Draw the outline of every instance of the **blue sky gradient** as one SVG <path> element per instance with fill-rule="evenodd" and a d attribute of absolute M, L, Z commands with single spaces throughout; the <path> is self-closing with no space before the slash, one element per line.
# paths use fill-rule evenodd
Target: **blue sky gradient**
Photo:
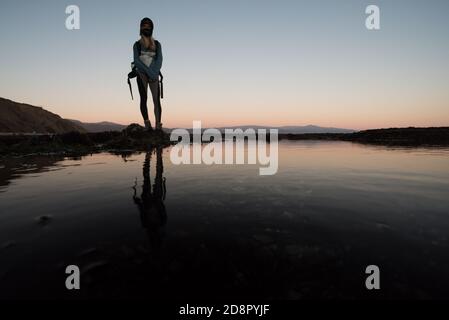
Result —
<path fill-rule="evenodd" d="M 41 106 L 64 117 L 88 121 L 140 122 L 137 87 L 133 82 L 135 100 L 131 101 L 125 77 L 132 57 L 132 45 L 138 38 L 139 20 L 147 15 L 155 22 L 154 36 L 161 41 L 164 54 L 165 97 L 163 101 L 163 122 L 166 127 L 191 126 L 192 120 L 202 120 L 205 126 L 217 126 L 247 124 L 276 125 L 302 125 L 311 124 L 358 129 L 399 126 L 434 126 L 449 125 L 449 1 L 358 1 L 354 0 L 296 1 L 212 1 L 200 0 L 178 1 L 0 1 L 0 64 L 0 97 Z M 381 12 L 381 31 L 370 31 L 365 28 L 365 7 L 370 4 L 379 5 Z M 81 29 L 70 31 L 65 28 L 65 7 L 71 4 L 77 4 L 81 11 Z"/>

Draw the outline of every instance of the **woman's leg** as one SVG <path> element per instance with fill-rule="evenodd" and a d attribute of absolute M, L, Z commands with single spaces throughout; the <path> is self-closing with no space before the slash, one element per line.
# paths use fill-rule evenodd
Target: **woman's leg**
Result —
<path fill-rule="evenodd" d="M 148 81 L 145 75 L 143 75 L 139 73 L 138 77 L 137 75 L 137 80 L 138 88 L 140 96 L 140 110 L 144 121 L 150 123 L 149 120 L 147 106 L 147 95 Z M 150 126 L 151 128 L 151 123 Z"/>
<path fill-rule="evenodd" d="M 155 121 L 156 125 L 156 129 L 160 129 L 162 128 L 161 119 L 161 111 L 162 113 L 161 104 L 159 90 L 159 80 L 149 81 L 149 85 L 152 95 L 153 103 L 154 107 Z"/>

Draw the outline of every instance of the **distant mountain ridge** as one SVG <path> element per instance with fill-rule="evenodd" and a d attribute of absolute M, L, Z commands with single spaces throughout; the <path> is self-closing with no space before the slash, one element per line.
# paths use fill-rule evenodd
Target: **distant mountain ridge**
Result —
<path fill-rule="evenodd" d="M 277 129 L 279 134 L 301 134 L 324 133 L 352 133 L 358 130 L 346 129 L 342 128 L 324 127 L 317 126 L 313 125 L 297 126 L 272 126 L 250 125 L 243 125 L 241 126 L 236 126 L 222 127 L 216 128 L 222 132 L 226 129 L 239 129 L 246 130 L 251 128 L 255 130 L 262 129 Z M 186 129 L 189 131 L 192 131 L 191 127 Z M 167 131 L 171 131 L 173 129 L 167 129 Z M 203 131 L 208 128 L 202 128 Z"/>
<path fill-rule="evenodd" d="M 356 130 L 340 128 L 326 127 L 322 127 L 313 125 L 297 126 L 271 126 L 249 125 L 242 126 L 238 126 L 218 128 L 222 130 L 226 128 L 232 129 L 239 128 L 245 130 L 248 128 L 259 129 L 277 129 L 280 134 L 294 134 L 317 133 L 352 133 L 356 131 Z"/>
<path fill-rule="evenodd" d="M 356 130 L 340 128 L 326 127 L 322 127 L 313 125 L 299 126 L 283 126 L 277 127 L 271 126 L 249 125 L 242 126 L 238 126 L 222 127 L 216 128 L 222 132 L 226 129 L 240 129 L 245 130 L 251 128 L 256 130 L 261 129 L 278 129 L 279 134 L 293 134 L 316 133 L 351 133 L 356 132 Z M 120 131 L 126 128 L 128 126 L 124 125 L 105 121 L 101 122 L 91 123 L 87 123 L 76 120 L 69 119 L 74 123 L 84 128 L 88 132 Z M 174 128 L 164 128 L 164 131 L 171 132 Z M 187 130 L 191 131 L 193 129 L 189 128 Z M 202 128 L 203 130 L 208 128 Z"/>
<path fill-rule="evenodd" d="M 8 99 L 0 98 L 0 133 L 64 133 L 73 131 L 84 132 L 86 131 L 82 128 L 74 123 L 62 118 L 58 115 L 48 111 L 42 108 L 23 103 L 19 103 Z"/>
<path fill-rule="evenodd" d="M 84 132 L 93 132 L 91 133 L 110 131 L 121 131 L 127 127 L 126 125 L 105 121 L 92 123 L 88 123 L 77 120 L 65 119 L 58 115 L 46 110 L 41 107 L 33 106 L 28 104 L 15 102 L 11 100 L 0 98 L 0 133 L 64 133 L 73 131 Z M 224 132 L 224 129 L 235 129 L 239 128 L 245 130 L 249 128 L 258 129 L 278 129 L 279 134 L 298 134 L 321 133 L 352 133 L 357 130 L 339 128 L 323 127 L 313 125 L 297 126 L 272 126 L 250 125 L 219 127 L 220 131 Z M 175 128 L 164 128 L 165 132 L 169 132 Z M 191 127 L 186 130 L 192 131 Z"/>

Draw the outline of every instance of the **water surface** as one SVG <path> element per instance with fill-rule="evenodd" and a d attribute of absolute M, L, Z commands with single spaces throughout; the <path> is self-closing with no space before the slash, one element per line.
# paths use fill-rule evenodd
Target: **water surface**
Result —
<path fill-rule="evenodd" d="M 259 176 L 259 165 L 172 165 L 169 156 L 170 148 L 149 153 L 118 155 L 105 153 L 77 158 L 39 156 L 0 159 L 0 297 L 65 298 L 89 297 L 216 298 L 224 297 L 285 298 L 416 298 L 449 297 L 449 149 L 385 148 L 342 142 L 280 142 L 278 174 L 271 176 Z M 65 290 L 65 265 L 76 264 L 82 269 L 81 291 Z M 381 290 L 376 292 L 365 290 L 365 267 L 371 264 L 379 265 L 381 272 Z"/>

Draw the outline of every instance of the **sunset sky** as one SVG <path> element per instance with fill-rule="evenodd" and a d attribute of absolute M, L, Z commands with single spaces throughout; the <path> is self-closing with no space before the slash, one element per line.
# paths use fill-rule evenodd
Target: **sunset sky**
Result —
<path fill-rule="evenodd" d="M 126 80 L 132 57 L 132 45 L 138 38 L 140 19 L 148 15 L 155 23 L 154 37 L 162 42 L 163 54 L 164 93 L 162 121 L 165 127 L 190 127 L 193 120 L 202 120 L 204 127 L 251 124 L 266 125 L 315 125 L 359 129 L 401 126 L 449 126 L 449 1 L 392 1 L 335 1 L 264 1 L 259 0 L 223 1 L 189 0 L 169 1 L 20 1 L 0 0 L 0 97 L 43 107 L 62 116 L 87 122 L 110 121 L 121 123 L 141 122 L 137 84 L 133 81 L 134 102 L 130 96 Z M 381 12 L 381 31 L 370 31 L 365 28 L 365 7 L 370 4 L 379 5 Z M 81 11 L 81 29 L 69 31 L 65 27 L 66 5 L 77 4 Z"/>

